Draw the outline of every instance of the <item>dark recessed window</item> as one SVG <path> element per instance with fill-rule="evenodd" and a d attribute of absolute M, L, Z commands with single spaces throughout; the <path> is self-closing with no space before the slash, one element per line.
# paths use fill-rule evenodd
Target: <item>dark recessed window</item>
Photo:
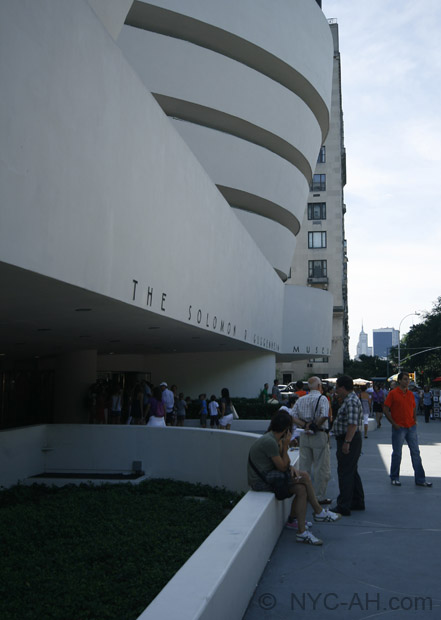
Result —
<path fill-rule="evenodd" d="M 308 203 L 308 220 L 322 220 L 326 219 L 326 204 L 324 201 L 319 203 Z"/>
<path fill-rule="evenodd" d="M 308 248 L 312 249 L 321 248 L 327 248 L 327 241 L 326 232 L 308 232 Z"/>
<path fill-rule="evenodd" d="M 317 161 L 317 163 L 325 163 L 326 161 L 326 147 L 324 146 L 322 146 L 320 150 L 319 155 Z"/>
<path fill-rule="evenodd" d="M 310 191 L 326 191 L 326 174 L 315 174 L 314 173 L 312 182 L 310 187 Z"/>
<path fill-rule="evenodd" d="M 322 278 L 327 277 L 327 260 L 309 260 L 308 263 L 308 278 Z"/>

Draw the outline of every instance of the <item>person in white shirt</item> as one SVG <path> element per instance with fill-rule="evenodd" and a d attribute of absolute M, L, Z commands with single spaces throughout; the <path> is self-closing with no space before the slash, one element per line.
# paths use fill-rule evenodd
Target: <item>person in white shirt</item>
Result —
<path fill-rule="evenodd" d="M 174 395 L 172 391 L 168 389 L 168 386 L 166 382 L 161 382 L 160 386 L 162 393 L 162 403 L 164 404 L 166 415 L 166 425 L 170 426 L 174 425 Z"/>
<path fill-rule="evenodd" d="M 298 399 L 294 406 L 293 417 L 294 423 L 300 428 L 304 430 L 299 439 L 299 469 L 307 471 L 311 476 L 313 468 L 314 487 L 319 503 L 324 504 L 330 504 L 332 499 L 326 498 L 326 489 L 331 476 L 330 467 L 330 452 L 328 436 L 329 401 L 324 395 L 321 380 L 317 377 L 311 377 L 308 381 L 310 392 L 305 396 Z"/>
<path fill-rule="evenodd" d="M 216 399 L 215 395 L 212 395 L 210 399 L 209 405 L 208 405 L 210 417 L 210 427 L 214 428 L 219 426 L 218 418 L 219 412 L 219 405 Z"/>

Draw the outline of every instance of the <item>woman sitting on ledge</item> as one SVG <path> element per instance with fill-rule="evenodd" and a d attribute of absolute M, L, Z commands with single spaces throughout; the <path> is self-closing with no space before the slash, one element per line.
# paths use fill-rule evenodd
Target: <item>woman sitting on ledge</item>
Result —
<path fill-rule="evenodd" d="M 272 419 L 268 431 L 253 444 L 249 452 L 248 469 L 248 481 L 251 488 L 256 491 L 275 491 L 274 480 L 284 477 L 284 473 L 289 469 L 291 477 L 288 484 L 289 496 L 293 496 L 290 514 L 286 526 L 291 529 L 297 529 L 296 541 L 303 543 L 315 545 L 322 545 L 322 541 L 313 535 L 308 528 L 313 525 L 306 523 L 306 512 L 308 502 L 312 507 L 314 514 L 314 522 L 334 522 L 341 518 L 341 515 L 322 508 L 318 502 L 308 473 L 297 470 L 291 466 L 288 452 L 292 431 L 292 418 L 287 412 L 277 412 Z"/>

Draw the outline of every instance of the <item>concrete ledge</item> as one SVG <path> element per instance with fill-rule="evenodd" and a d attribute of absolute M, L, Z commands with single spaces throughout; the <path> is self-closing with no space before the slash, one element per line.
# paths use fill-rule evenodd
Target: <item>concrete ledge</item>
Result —
<path fill-rule="evenodd" d="M 185 620 L 240 620 L 243 616 L 268 559 L 277 541 L 290 509 L 290 500 L 278 502 L 272 493 L 249 491 L 239 503 L 181 568 L 140 616 L 137 620 L 169 620 L 173 618 Z"/>
<path fill-rule="evenodd" d="M 270 419 L 240 419 L 238 420 L 233 420 L 231 426 L 231 430 L 235 431 L 244 432 L 248 432 L 261 433 L 266 432 L 270 423 Z M 185 427 L 196 428 L 201 428 L 199 419 L 186 419 L 184 423 Z M 207 420 L 207 428 L 201 430 L 211 430 L 209 426 L 209 420 Z"/>
<path fill-rule="evenodd" d="M 257 437 L 251 433 L 190 428 L 159 428 L 93 425 L 45 425 L 0 433 L 0 470 L 6 472 L 6 463 L 12 464 L 12 468 L 0 483 L 9 484 L 42 471 L 108 471 L 112 469 L 125 470 L 135 459 L 145 462 L 146 478 L 166 477 L 221 486 L 240 491 L 247 490 L 246 469 L 248 450 Z M 138 620 L 169 620 L 174 617 L 186 620 L 241 620 L 290 510 L 290 499 L 279 503 L 271 493 L 248 491 L 241 501 L 203 543 L 139 617 Z M 268 420 L 242 420 L 248 425 L 253 422 L 259 431 L 267 430 Z M 290 456 L 293 465 L 298 460 L 299 451 L 291 451 Z M 57 479 L 57 483 L 71 483 L 72 479 Z M 376 427 L 375 420 L 369 420 L 369 430 Z M 52 485 L 55 479 L 41 479 Z M 180 455 L 178 459 L 168 455 Z"/>
<path fill-rule="evenodd" d="M 241 419 L 232 421 L 231 430 L 243 432 L 262 433 L 267 431 L 271 419 Z M 198 419 L 185 419 L 185 427 L 200 428 L 200 423 Z M 376 420 L 373 418 L 369 418 L 368 431 L 370 432 L 377 429 Z M 202 430 L 208 430 L 209 428 L 207 425 L 207 429 Z"/>
<path fill-rule="evenodd" d="M 250 433 L 189 428 L 159 428 L 93 425 L 45 425 L 38 427 L 0 433 L 0 472 L 7 472 L 7 463 L 12 464 L 2 484 L 13 484 L 18 479 L 59 485 L 73 483 L 73 478 L 28 478 L 40 472 L 69 472 L 100 473 L 129 470 L 133 460 L 141 460 L 148 478 L 164 477 L 221 486 L 238 491 L 247 491 L 246 465 L 249 448 L 258 437 Z M 173 618 L 191 619 L 232 620 L 241 619 L 278 538 L 290 508 L 290 499 L 279 503 L 271 493 L 248 491 L 245 496 L 205 541 L 141 615 L 139 619 L 169 620 Z M 267 429 L 268 420 L 259 421 L 245 421 L 248 426 L 254 422 L 260 431 Z M 297 462 L 298 450 L 289 454 L 292 462 Z M 93 479 L 94 484 L 110 481 Z"/>
<path fill-rule="evenodd" d="M 250 490 L 231 512 L 181 568 L 140 616 L 136 620 L 168 620 L 173 617 L 183 620 L 239 620 L 243 617 L 251 597 L 267 563 L 290 511 L 291 500 L 278 501 L 271 492 L 257 492 Z M 298 452 L 289 452 L 291 464 L 295 465 L 298 459 Z"/>

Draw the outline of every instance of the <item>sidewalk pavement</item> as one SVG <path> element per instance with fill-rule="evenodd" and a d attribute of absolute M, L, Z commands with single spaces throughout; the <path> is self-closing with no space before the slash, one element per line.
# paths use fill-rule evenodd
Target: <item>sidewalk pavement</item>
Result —
<path fill-rule="evenodd" d="M 284 529 L 258 585 L 243 620 L 282 620 L 307 618 L 313 620 L 341 618 L 342 613 L 351 620 L 383 617 L 388 620 L 408 618 L 440 618 L 441 611 L 441 421 L 433 420 L 427 425 L 422 417 L 418 417 L 418 430 L 420 449 L 427 479 L 433 482 L 433 488 L 415 486 L 408 447 L 404 444 L 400 478 L 402 487 L 391 486 L 389 475 L 391 448 L 391 426 L 383 419 L 382 428 L 370 432 L 359 461 L 359 472 L 364 486 L 366 505 L 365 512 L 355 512 L 335 523 L 314 523 L 312 532 L 324 541 L 321 547 L 296 543 L 296 531 Z M 335 450 L 335 440 L 331 437 L 331 464 L 332 478 L 328 486 L 327 496 L 335 499 L 338 493 Z M 310 507 L 307 518 L 313 521 Z"/>

